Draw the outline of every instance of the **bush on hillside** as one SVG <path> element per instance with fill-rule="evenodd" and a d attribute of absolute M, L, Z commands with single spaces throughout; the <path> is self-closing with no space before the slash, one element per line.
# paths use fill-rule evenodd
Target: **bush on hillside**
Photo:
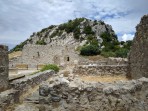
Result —
<path fill-rule="evenodd" d="M 53 71 L 57 72 L 59 71 L 59 67 L 57 65 L 53 64 L 47 64 L 49 65 L 45 65 L 41 70 L 41 72 L 48 70 L 55 70 Z"/>
<path fill-rule="evenodd" d="M 126 58 L 129 51 L 129 50 L 124 48 L 120 48 L 120 49 L 115 51 L 116 57 L 119 57 Z"/>
<path fill-rule="evenodd" d="M 75 28 L 74 33 L 74 37 L 75 39 L 79 39 L 80 37 L 80 28 Z"/>
<path fill-rule="evenodd" d="M 36 45 L 46 45 L 46 44 L 43 39 L 42 40 L 38 40 L 36 43 Z"/>
<path fill-rule="evenodd" d="M 80 50 L 80 54 L 85 56 L 89 56 L 96 55 L 100 54 L 100 51 L 98 47 L 94 45 L 86 45 L 88 46 L 83 46 Z"/>
<path fill-rule="evenodd" d="M 85 26 L 84 29 L 84 33 L 90 35 L 88 34 L 93 34 L 94 36 L 94 32 L 92 30 L 91 26 Z"/>
<path fill-rule="evenodd" d="M 87 36 L 87 42 L 92 45 L 98 46 L 98 44 L 99 44 L 97 39 L 92 35 L 88 35 L 90 36 Z"/>

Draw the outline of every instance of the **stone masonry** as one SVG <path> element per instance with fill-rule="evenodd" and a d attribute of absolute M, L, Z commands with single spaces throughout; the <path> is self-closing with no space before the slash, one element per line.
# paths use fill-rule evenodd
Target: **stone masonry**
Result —
<path fill-rule="evenodd" d="M 129 55 L 129 68 L 128 77 L 130 77 L 134 79 L 136 79 L 142 77 L 148 77 L 148 15 L 144 15 L 141 20 L 140 24 L 136 27 L 137 33 L 136 31 L 135 37 L 133 41 L 133 45 L 132 45 L 130 54 Z"/>
<path fill-rule="evenodd" d="M 8 66 L 9 62 L 8 57 L 8 47 L 3 45 L 0 45 L 0 92 L 1 92 L 7 89 L 8 85 Z"/>
<path fill-rule="evenodd" d="M 148 79 L 146 78 L 142 78 L 138 80 L 126 81 L 127 82 L 120 81 L 113 83 L 102 83 L 96 82 L 90 83 L 80 80 L 77 76 L 73 75 L 71 75 L 68 77 L 62 77 L 61 75 L 53 78 L 48 82 L 41 85 L 39 90 L 40 96 L 39 102 L 40 104 L 40 110 L 43 111 L 148 111 L 148 105 L 147 107 L 148 102 L 147 97 L 148 99 Z"/>
<path fill-rule="evenodd" d="M 80 75 L 95 76 L 104 76 L 108 75 L 112 76 L 117 75 L 121 75 L 125 76 L 127 72 L 127 65 L 80 65 L 76 66 L 73 70 L 73 73 L 76 74 Z"/>

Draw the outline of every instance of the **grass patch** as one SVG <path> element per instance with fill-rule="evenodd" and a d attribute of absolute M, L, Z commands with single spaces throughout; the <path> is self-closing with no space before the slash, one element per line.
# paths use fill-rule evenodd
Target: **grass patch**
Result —
<path fill-rule="evenodd" d="M 59 72 L 59 67 L 57 65 L 53 64 L 47 64 L 49 65 L 45 65 L 40 71 L 42 72 L 48 70 L 54 70 L 55 72 Z"/>

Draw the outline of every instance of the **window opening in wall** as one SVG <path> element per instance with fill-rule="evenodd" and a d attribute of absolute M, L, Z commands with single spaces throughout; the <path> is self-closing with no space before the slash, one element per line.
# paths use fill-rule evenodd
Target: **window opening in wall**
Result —
<path fill-rule="evenodd" d="M 67 57 L 67 61 L 70 61 L 70 59 L 71 58 Z"/>

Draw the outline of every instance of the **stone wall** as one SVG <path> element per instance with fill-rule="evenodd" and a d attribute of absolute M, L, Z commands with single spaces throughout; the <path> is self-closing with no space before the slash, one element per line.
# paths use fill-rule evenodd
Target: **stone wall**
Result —
<path fill-rule="evenodd" d="M 9 105 L 13 105 L 14 104 L 19 103 L 19 91 L 11 89 L 9 90 L 7 90 L 0 93 L 0 111 L 6 111 L 6 107 L 7 109 Z"/>
<path fill-rule="evenodd" d="M 0 45 L 0 92 L 6 90 L 8 86 L 8 64 L 9 66 L 8 57 L 8 47 L 6 46 Z"/>
<path fill-rule="evenodd" d="M 67 78 L 60 77 L 56 77 L 54 78 L 50 81 L 49 82 L 42 85 L 39 90 L 40 96 L 39 102 L 40 104 L 40 110 L 43 111 L 50 111 L 48 110 L 55 111 L 148 111 L 148 99 L 147 101 L 148 95 L 148 79 L 146 78 L 142 78 L 138 80 L 134 80 L 125 82 L 121 81 L 114 83 L 88 83 L 84 81 L 82 81 L 76 77 L 71 76 Z"/>
<path fill-rule="evenodd" d="M 34 66 L 38 65 L 39 64 L 55 64 L 60 65 L 72 63 L 75 61 L 73 60 L 79 60 L 80 57 L 78 55 L 75 51 L 75 45 L 71 45 L 73 44 L 65 46 L 57 45 L 28 45 L 24 46 L 22 53 L 22 57 L 18 57 L 20 58 L 18 59 L 11 60 L 11 66 L 15 67 L 18 64 L 27 64 L 29 67 L 34 68 Z"/>
<path fill-rule="evenodd" d="M 15 80 L 10 83 L 10 87 L 13 89 L 18 90 L 20 94 L 22 94 L 26 92 L 32 87 L 32 88 L 38 85 L 42 82 L 45 81 L 55 73 L 54 71 L 47 71 L 43 72 L 40 72 L 36 74 L 30 76 L 26 76 L 26 77 L 21 79 Z"/>
<path fill-rule="evenodd" d="M 10 83 L 10 87 L 9 88 L 11 89 L 1 92 L 0 95 L 0 111 L 6 111 L 6 108 L 10 105 L 11 105 L 21 102 L 21 95 L 25 94 L 26 92 L 30 90 L 36 86 L 40 84 L 48 79 L 50 78 L 48 77 L 54 76 L 52 75 L 56 73 L 53 71 L 44 71 L 46 72 L 42 72 L 32 75 L 26 77 L 21 79 L 15 80 Z"/>
<path fill-rule="evenodd" d="M 148 77 L 148 15 L 146 15 L 142 17 L 141 21 L 136 28 L 137 31 L 135 35 L 129 56 L 129 68 L 128 77 L 130 77 L 134 79 L 136 79 L 142 77 Z"/>
<path fill-rule="evenodd" d="M 85 75 L 92 76 L 90 75 L 94 76 L 92 75 L 98 76 L 102 76 L 109 75 L 113 76 L 114 75 L 123 75 L 125 76 L 127 72 L 127 65 L 80 65 L 76 66 L 73 70 L 74 75 L 75 74 L 81 75 Z"/>

